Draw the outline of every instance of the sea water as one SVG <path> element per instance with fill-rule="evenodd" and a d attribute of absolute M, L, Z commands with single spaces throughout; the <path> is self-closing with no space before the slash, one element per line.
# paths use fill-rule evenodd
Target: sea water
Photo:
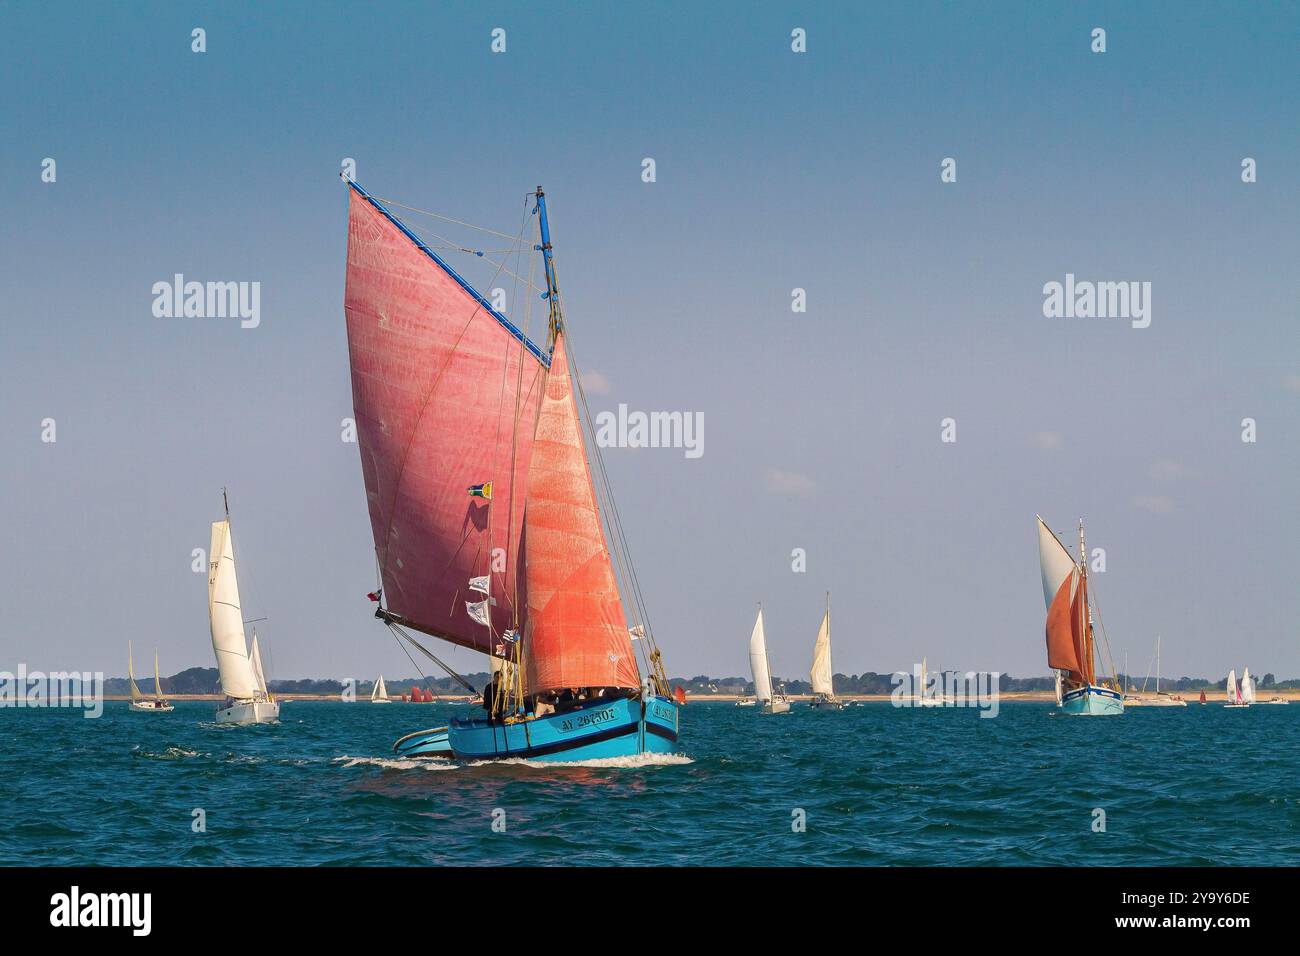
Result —
<path fill-rule="evenodd" d="M 125 703 L 108 702 L 100 719 L 84 720 L 79 710 L 0 710 L 0 864 L 367 865 L 503 864 L 920 865 L 946 864 L 1193 865 L 1300 864 L 1300 707 L 1150 709 L 1107 718 L 1060 717 L 1051 704 L 1003 701 L 996 719 L 980 719 L 975 709 L 901 709 L 875 702 L 838 712 L 813 711 L 798 703 L 788 715 L 769 716 L 727 704 L 696 702 L 683 709 L 679 755 L 567 765 L 524 761 L 468 764 L 432 758 L 396 759 L 389 748 L 397 736 L 444 723 L 465 706 L 289 701 L 278 724 L 247 727 L 214 724 L 210 702 L 178 702 L 172 714 L 132 714 Z"/>

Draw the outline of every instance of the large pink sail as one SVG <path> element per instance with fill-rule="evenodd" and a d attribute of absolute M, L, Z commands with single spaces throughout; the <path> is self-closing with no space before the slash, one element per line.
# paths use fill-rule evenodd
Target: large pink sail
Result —
<path fill-rule="evenodd" d="M 533 434 L 544 373 L 542 353 L 363 190 L 351 184 L 345 302 L 356 425 L 373 534 L 387 609 L 406 625 L 461 645 L 488 652 L 495 643 L 486 626 L 471 619 L 465 604 L 484 596 L 469 589 L 469 579 L 491 572 L 492 624 L 497 635 L 515 623 L 515 558 L 518 552 Z M 469 486 L 492 482 L 491 514 L 488 501 L 467 494 Z"/>
<path fill-rule="evenodd" d="M 527 687 L 535 692 L 567 688 L 640 686 L 623 607 L 597 510 L 576 407 L 563 335 L 557 337 L 536 428 L 528 486 L 524 565 L 528 608 L 525 648 Z"/>

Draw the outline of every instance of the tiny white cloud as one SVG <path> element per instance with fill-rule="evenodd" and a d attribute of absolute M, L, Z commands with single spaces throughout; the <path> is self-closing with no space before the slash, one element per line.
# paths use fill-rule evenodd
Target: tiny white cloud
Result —
<path fill-rule="evenodd" d="M 817 486 L 815 481 L 809 476 L 801 473 L 784 471 L 777 469 L 768 469 L 764 477 L 764 482 L 767 489 L 771 493 L 804 497 L 813 496 L 816 492 Z"/>
<path fill-rule="evenodd" d="M 1162 459 L 1153 462 L 1149 468 L 1149 474 L 1152 479 L 1158 481 L 1172 481 L 1184 477 L 1187 473 L 1186 467 L 1179 462 L 1167 459 Z"/>
<path fill-rule="evenodd" d="M 1061 448 L 1064 444 L 1064 436 L 1059 433 L 1050 431 L 1036 432 L 1030 436 L 1030 440 L 1033 445 L 1041 450 L 1049 451 Z"/>
<path fill-rule="evenodd" d="M 1138 508 L 1154 514 L 1170 514 L 1176 509 L 1173 500 L 1166 496 L 1152 495 L 1134 497 L 1133 505 Z"/>
<path fill-rule="evenodd" d="M 612 390 L 611 383 L 605 375 L 596 370 L 590 370 L 582 373 L 581 378 L 583 388 L 586 393 L 596 395 L 609 395 Z"/>

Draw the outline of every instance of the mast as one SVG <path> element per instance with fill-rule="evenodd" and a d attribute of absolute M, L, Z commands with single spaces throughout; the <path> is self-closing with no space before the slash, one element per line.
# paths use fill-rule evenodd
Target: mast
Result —
<path fill-rule="evenodd" d="M 1080 633 L 1084 634 L 1085 649 L 1085 660 L 1080 662 L 1086 667 L 1088 672 L 1083 675 L 1086 683 L 1091 684 L 1095 678 L 1095 665 L 1092 640 L 1089 624 L 1090 617 L 1089 613 L 1086 588 L 1087 580 L 1087 554 L 1084 533 L 1083 518 L 1079 517 L 1079 548 L 1078 563 L 1080 576 L 1078 585 L 1083 593 L 1083 598 L 1080 602 Z"/>
<path fill-rule="evenodd" d="M 1156 673 L 1156 682 L 1155 687 L 1156 695 L 1159 696 L 1160 670 L 1161 642 L 1161 637 L 1158 633 L 1157 642 Z"/>
<path fill-rule="evenodd" d="M 553 347 L 556 335 L 562 325 L 562 315 L 552 251 L 544 192 L 539 184 L 535 193 L 542 241 L 541 248 L 547 285 L 547 299 L 549 304 L 548 347 Z"/>
<path fill-rule="evenodd" d="M 158 659 L 158 653 L 156 649 L 155 654 L 155 693 L 158 698 L 162 698 L 162 694 L 160 682 Z"/>

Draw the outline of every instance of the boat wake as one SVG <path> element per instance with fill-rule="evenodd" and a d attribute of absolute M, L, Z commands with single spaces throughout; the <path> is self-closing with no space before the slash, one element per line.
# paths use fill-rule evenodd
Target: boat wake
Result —
<path fill-rule="evenodd" d="M 409 770 L 420 769 L 431 771 L 463 769 L 487 766 L 513 765 L 550 770 L 569 768 L 613 768 L 633 769 L 645 767 L 686 765 L 695 762 L 683 754 L 646 754 L 573 761 L 552 762 L 519 758 L 510 758 L 498 760 L 475 760 L 462 763 L 441 757 L 418 757 L 401 759 L 344 755 L 333 758 L 332 762 L 341 764 L 345 770 L 359 766 L 371 766 L 394 770 Z"/>
<path fill-rule="evenodd" d="M 552 761 L 518 758 L 469 762 L 464 766 L 473 767 L 489 765 L 515 765 L 550 770 L 569 768 L 619 768 L 632 769 L 657 766 L 674 766 L 692 764 L 693 760 L 685 755 L 674 753 L 641 753 L 643 754 L 570 761 Z"/>
<path fill-rule="evenodd" d="M 402 770 L 423 769 L 429 771 L 456 769 L 457 765 L 443 758 L 433 757 L 399 759 L 372 757 L 355 757 L 348 754 L 333 758 L 333 763 L 341 763 L 344 769 L 348 769 L 359 766 L 375 766 L 385 769 Z"/>

